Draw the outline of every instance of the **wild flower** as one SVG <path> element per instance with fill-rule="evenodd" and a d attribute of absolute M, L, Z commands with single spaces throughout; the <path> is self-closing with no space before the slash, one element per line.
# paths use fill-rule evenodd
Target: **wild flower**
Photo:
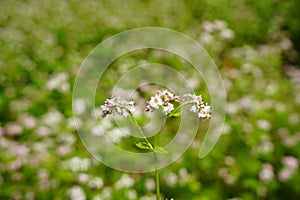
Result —
<path fill-rule="evenodd" d="M 168 90 L 164 90 L 162 91 L 157 91 L 155 95 L 151 97 L 151 98 L 147 103 L 146 111 L 150 111 L 151 112 L 162 107 L 163 109 L 164 114 L 168 114 L 172 111 L 174 110 L 174 105 L 171 103 L 169 102 L 174 101 L 178 101 L 179 99 L 179 97 L 175 95 L 175 94 Z"/>
<path fill-rule="evenodd" d="M 68 190 L 68 194 L 70 199 L 73 200 L 84 200 L 86 199 L 86 195 L 84 191 L 81 187 L 76 185 L 77 186 L 74 186 Z"/>
<path fill-rule="evenodd" d="M 46 84 L 46 88 L 49 90 L 53 90 L 57 89 L 58 91 L 63 93 L 69 90 L 70 86 L 68 82 L 68 74 L 63 72 L 52 76 L 47 82 Z"/>
<path fill-rule="evenodd" d="M 210 106 L 202 101 L 202 97 L 201 95 L 189 94 L 184 94 L 182 99 L 181 100 L 182 103 L 185 104 L 192 104 L 190 111 L 196 113 L 200 119 L 206 120 L 207 119 L 211 118 L 211 106 Z"/>
<path fill-rule="evenodd" d="M 203 102 L 201 95 L 189 94 L 185 94 L 182 96 L 177 96 L 172 92 L 168 90 L 164 90 L 162 91 L 157 91 L 153 97 L 152 95 L 150 99 L 147 103 L 145 111 L 148 112 L 152 112 L 161 108 L 163 113 L 169 117 L 177 117 L 181 115 L 181 111 L 177 111 L 184 106 L 191 104 L 190 111 L 196 113 L 199 118 L 205 120 L 211 118 L 211 107 L 207 103 Z M 165 151 L 162 147 L 160 147 L 156 144 L 152 144 L 148 139 L 145 134 L 138 122 L 133 114 L 136 110 L 134 101 L 127 101 L 118 96 L 117 96 L 110 99 L 106 99 L 104 105 L 101 105 L 97 116 L 104 118 L 112 114 L 117 114 L 126 117 L 130 116 L 130 117 L 138 129 L 143 138 L 144 141 L 140 141 L 135 144 L 138 148 L 145 150 L 152 151 L 156 158 L 156 153 L 158 153 L 158 150 Z M 160 199 L 159 172 L 155 163 L 155 184 L 153 179 L 148 179 L 145 184 L 145 186 L 148 191 L 156 190 L 156 199 Z M 125 174 L 114 184 L 115 189 L 129 188 L 133 186 L 136 182 L 129 176 Z M 122 138 L 126 136 L 122 130 L 118 129 L 107 130 L 107 134 L 114 143 L 118 143 Z M 166 183 L 170 186 L 174 186 L 180 182 L 177 175 L 171 172 L 166 178 Z M 105 128 L 100 126 L 95 126 L 91 131 L 93 135 L 102 135 Z M 135 196 L 133 192 L 130 196 L 132 200 Z M 145 196 L 140 199 L 146 199 L 149 197 Z M 177 107 L 174 106 L 174 102 L 177 102 Z M 130 132 L 129 130 L 125 130 L 125 132 Z M 72 171 L 80 171 L 76 169 Z M 102 186 L 100 183 L 98 187 Z M 109 123 L 109 127 L 112 125 Z"/>
<path fill-rule="evenodd" d="M 95 177 L 91 179 L 88 184 L 90 188 L 95 188 L 99 189 L 103 187 L 104 184 L 102 178 L 98 177 Z"/>
<path fill-rule="evenodd" d="M 72 171 L 76 172 L 81 171 L 85 171 L 89 169 L 91 165 L 91 160 L 87 158 L 81 158 L 76 156 L 66 161 L 66 167 L 70 169 Z"/>
<path fill-rule="evenodd" d="M 130 187 L 132 187 L 135 183 L 134 179 L 132 179 L 129 175 L 125 174 L 123 174 L 119 180 L 115 183 L 115 187 L 116 189 L 120 189 Z"/>
<path fill-rule="evenodd" d="M 259 177 L 262 182 L 268 182 L 272 180 L 273 180 L 274 176 L 273 166 L 272 165 L 267 163 L 268 164 L 264 164 L 262 167 L 261 171 L 259 173 Z"/>
<path fill-rule="evenodd" d="M 110 99 L 106 99 L 105 102 L 105 104 L 100 106 L 100 115 L 103 119 L 104 118 L 108 115 L 113 114 L 117 114 L 127 117 L 136 111 L 136 109 L 134 105 L 135 102 L 133 101 L 127 101 L 118 96 Z"/>

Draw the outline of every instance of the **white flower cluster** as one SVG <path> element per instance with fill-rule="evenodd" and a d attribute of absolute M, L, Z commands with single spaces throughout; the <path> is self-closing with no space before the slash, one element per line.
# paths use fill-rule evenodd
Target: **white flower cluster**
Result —
<path fill-rule="evenodd" d="M 198 117 L 204 120 L 211 118 L 211 106 L 210 106 L 202 101 L 202 96 L 200 95 L 198 96 L 194 94 L 184 94 L 182 99 L 181 100 L 182 103 L 187 104 L 192 104 L 192 108 L 191 106 L 190 110 L 191 111 L 198 114 Z"/>
<path fill-rule="evenodd" d="M 74 186 L 68 190 L 68 195 L 71 200 L 86 200 L 86 195 L 84 191 L 80 186 L 76 185 L 77 186 Z"/>
<path fill-rule="evenodd" d="M 164 115 L 167 115 L 171 113 L 176 111 L 183 106 L 188 104 L 192 104 L 190 111 L 197 113 L 198 117 L 204 120 L 211 118 L 211 106 L 210 106 L 202 101 L 202 96 L 200 95 L 198 96 L 194 94 L 185 94 L 181 97 L 176 95 L 167 89 L 162 91 L 157 91 L 155 95 L 151 97 L 147 104 L 146 108 L 146 112 L 152 112 L 162 107 Z M 104 118 L 108 115 L 116 113 L 125 117 L 127 117 L 137 110 L 134 105 L 136 103 L 133 101 L 127 101 L 118 96 L 111 99 L 105 99 L 105 104 L 100 106 L 100 111 L 99 115 Z M 181 105 L 174 111 L 174 101 L 181 103 Z"/>
<path fill-rule="evenodd" d="M 207 44 L 211 43 L 213 40 L 218 38 L 221 40 L 232 40 L 235 36 L 234 31 L 228 28 L 226 22 L 221 20 L 216 20 L 214 21 L 204 21 L 202 25 L 203 32 L 200 39 L 202 43 Z"/>
<path fill-rule="evenodd" d="M 75 172 L 82 171 L 86 171 L 90 168 L 91 164 L 91 160 L 88 158 L 81 158 L 76 156 L 70 159 L 65 162 L 65 167 L 70 169 L 70 170 Z"/>
<path fill-rule="evenodd" d="M 63 93 L 69 90 L 70 86 L 68 82 L 68 74 L 63 72 L 55 75 L 54 75 L 48 80 L 46 84 L 46 88 L 49 90 L 53 90 L 57 89 L 58 91 Z"/>
<path fill-rule="evenodd" d="M 131 114 L 136 111 L 136 109 L 134 105 L 135 102 L 133 101 L 127 101 L 118 96 L 110 99 L 106 99 L 105 102 L 105 104 L 100 106 L 100 116 L 104 119 L 107 115 L 114 114 L 116 113 L 125 117 L 127 117 Z"/>
<path fill-rule="evenodd" d="M 153 96 L 151 98 L 147 103 L 146 111 L 150 111 L 151 112 L 157 109 L 159 109 L 159 107 L 161 107 L 163 108 L 163 112 L 167 115 L 168 114 L 172 111 L 174 110 L 174 105 L 169 101 L 178 101 L 179 99 L 179 97 L 175 95 L 175 94 L 168 90 L 163 90 L 165 91 L 157 91 L 157 93 Z"/>

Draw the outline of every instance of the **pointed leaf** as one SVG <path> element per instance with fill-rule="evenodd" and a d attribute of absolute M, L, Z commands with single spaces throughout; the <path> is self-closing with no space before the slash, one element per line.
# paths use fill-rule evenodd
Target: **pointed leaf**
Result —
<path fill-rule="evenodd" d="M 138 142 L 134 144 L 136 145 L 136 146 L 141 149 L 151 150 L 151 148 L 147 142 Z"/>

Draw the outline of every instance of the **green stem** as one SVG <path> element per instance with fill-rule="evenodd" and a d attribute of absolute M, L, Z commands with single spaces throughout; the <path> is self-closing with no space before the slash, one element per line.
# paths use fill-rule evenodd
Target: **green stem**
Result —
<path fill-rule="evenodd" d="M 159 170 L 157 168 L 157 157 L 155 152 L 154 151 L 155 161 L 155 174 L 156 190 L 156 200 L 161 200 L 160 195 L 160 190 L 159 175 Z"/>
<path fill-rule="evenodd" d="M 143 131 L 135 118 L 131 113 L 130 116 L 131 114 L 131 118 L 135 124 L 139 131 L 143 136 L 144 140 L 146 141 L 148 145 L 151 149 L 153 152 L 154 150 L 154 148 L 145 135 Z"/>
<path fill-rule="evenodd" d="M 159 174 L 159 170 L 157 168 L 157 156 L 154 150 L 154 148 L 145 135 L 139 124 L 133 115 L 130 113 L 131 118 L 141 134 L 142 134 L 144 139 L 147 143 L 153 152 L 154 153 L 155 163 L 155 174 L 156 190 L 156 200 L 161 200 L 160 195 L 160 191 Z M 158 140 L 157 136 L 155 136 L 155 140 L 154 144 L 156 147 L 157 143 L 157 139 Z"/>

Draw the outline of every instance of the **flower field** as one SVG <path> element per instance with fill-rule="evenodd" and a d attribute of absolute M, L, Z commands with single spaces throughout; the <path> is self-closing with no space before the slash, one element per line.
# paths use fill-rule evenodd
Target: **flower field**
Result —
<path fill-rule="evenodd" d="M 200 160 L 198 153 L 211 120 L 201 120 L 196 137 L 180 158 L 160 171 L 160 187 L 161 199 L 176 200 L 207 200 L 214 199 L 249 200 L 266 199 L 279 200 L 283 199 L 296 200 L 300 199 L 300 88 L 300 17 L 297 9 L 300 5 L 298 1 L 253 0 L 229 1 L 224 0 L 126 1 L 57 1 L 12 0 L 0 2 L 0 189 L 0 199 L 23 200 L 64 200 L 155 200 L 156 178 L 154 172 L 140 173 L 123 172 L 107 166 L 91 155 L 77 133 L 76 126 L 89 126 L 92 138 L 102 137 L 104 131 L 114 145 L 127 151 L 138 152 L 148 151 L 135 146 L 136 139 L 128 135 L 133 129 L 120 119 L 114 121 L 107 115 L 118 113 L 126 117 L 137 111 L 136 123 L 145 124 L 149 121 L 148 115 L 140 113 L 146 109 L 154 116 L 161 107 L 164 114 L 175 114 L 177 103 L 168 103 L 178 98 L 173 93 L 161 94 L 154 91 L 166 89 L 158 85 L 144 85 L 138 88 L 132 100 L 142 109 L 133 108 L 134 103 L 111 98 L 113 88 L 122 76 L 141 64 L 160 63 L 178 71 L 187 78 L 196 95 L 202 95 L 204 102 L 194 95 L 187 96 L 195 100 L 189 115 L 205 119 L 214 118 L 214 107 L 210 110 L 211 98 L 204 77 L 197 75 L 190 63 L 180 57 L 161 50 L 143 49 L 121 56 L 110 65 L 103 75 L 96 91 L 94 103 L 97 109 L 102 109 L 102 116 L 98 117 L 99 126 L 81 119 L 73 119 L 73 115 L 87 112 L 87 106 L 82 99 L 72 99 L 72 93 L 77 73 L 83 61 L 98 44 L 111 36 L 130 29 L 141 27 L 162 27 L 184 33 L 203 46 L 215 63 L 221 75 L 226 91 L 226 118 L 220 138 L 210 153 Z M 170 116 L 162 130 L 160 141 L 162 147 L 172 140 L 180 123 L 180 119 Z M 129 92 L 119 87 L 120 95 Z M 125 110 L 117 110 L 116 105 Z M 121 124 L 123 132 L 117 127 Z"/>

